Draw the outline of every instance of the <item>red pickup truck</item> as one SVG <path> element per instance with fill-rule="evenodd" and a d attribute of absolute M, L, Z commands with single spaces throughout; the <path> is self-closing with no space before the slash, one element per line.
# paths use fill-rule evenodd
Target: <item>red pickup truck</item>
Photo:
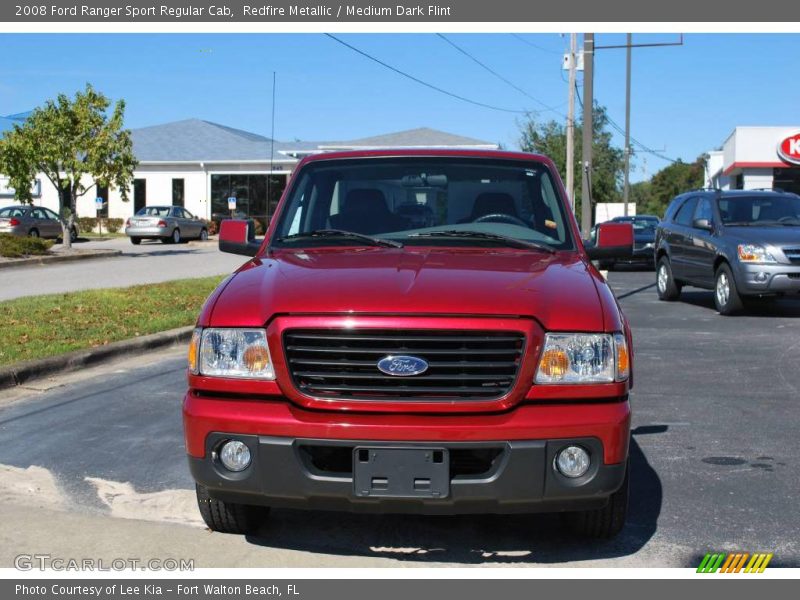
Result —
<path fill-rule="evenodd" d="M 270 507 L 437 514 L 469 513 L 560 512 L 573 531 L 593 537 L 613 537 L 624 525 L 628 494 L 628 455 L 633 355 L 629 325 L 607 283 L 591 263 L 593 259 L 623 258 L 632 252 L 633 233 L 629 224 L 601 224 L 595 246 L 585 249 L 554 163 L 543 156 L 499 151 L 405 150 L 320 154 L 303 159 L 294 173 L 263 240 L 255 240 L 252 221 L 230 220 L 221 222 L 219 249 L 252 257 L 214 291 L 202 310 L 189 349 L 188 387 L 183 406 L 186 445 L 202 517 L 212 530 L 234 533 L 254 532 Z"/>

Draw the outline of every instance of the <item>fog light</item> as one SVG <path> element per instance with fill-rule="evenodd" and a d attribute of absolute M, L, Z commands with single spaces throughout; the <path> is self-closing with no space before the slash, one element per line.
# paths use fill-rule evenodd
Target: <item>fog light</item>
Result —
<path fill-rule="evenodd" d="M 222 463 L 225 468 L 231 471 L 237 472 L 246 469 L 249 465 L 251 461 L 251 455 L 248 447 L 240 441 L 233 440 L 225 443 L 222 447 L 219 456 Z"/>
<path fill-rule="evenodd" d="M 768 278 L 768 274 L 765 272 L 760 272 L 755 275 L 755 281 L 756 281 L 760 283 L 766 282 Z"/>
<path fill-rule="evenodd" d="M 555 465 L 558 471 L 563 475 L 570 478 L 575 478 L 580 477 L 588 471 L 590 464 L 590 458 L 588 452 L 579 446 L 568 446 L 560 451 L 556 458 Z"/>

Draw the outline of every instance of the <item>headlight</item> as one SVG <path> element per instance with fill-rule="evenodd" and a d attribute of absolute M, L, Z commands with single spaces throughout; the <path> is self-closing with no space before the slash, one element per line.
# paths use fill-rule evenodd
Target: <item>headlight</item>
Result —
<path fill-rule="evenodd" d="M 627 380 L 629 376 L 630 360 L 626 340 L 623 334 L 592 334 L 548 333 L 545 338 L 545 343 L 534 381 L 540 384 L 569 384 L 602 383 Z"/>
<path fill-rule="evenodd" d="M 206 328 L 208 329 L 195 329 L 189 349 L 189 368 L 192 373 L 220 377 L 250 378 L 271 380 L 276 379 L 267 344 L 265 329 Z"/>
<path fill-rule="evenodd" d="M 777 262 L 767 249 L 762 246 L 753 244 L 740 244 L 738 247 L 738 257 L 741 262 L 754 263 L 775 263 Z"/>

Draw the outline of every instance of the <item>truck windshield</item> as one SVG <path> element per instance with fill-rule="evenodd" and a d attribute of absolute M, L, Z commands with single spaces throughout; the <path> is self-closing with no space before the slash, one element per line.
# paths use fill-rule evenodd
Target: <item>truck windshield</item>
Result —
<path fill-rule="evenodd" d="M 479 158 L 441 157 L 380 157 L 363 159 L 334 159 L 308 163 L 296 177 L 280 216 L 271 245 L 281 247 L 305 247 L 327 245 L 365 245 L 364 236 L 398 242 L 404 245 L 453 246 L 508 246 L 519 248 L 558 250 L 574 248 L 566 213 L 554 178 L 543 163 Z M 345 235 L 342 231 L 361 235 Z"/>
<path fill-rule="evenodd" d="M 718 202 L 722 223 L 728 226 L 800 226 L 800 197 L 792 195 L 775 195 L 770 195 L 721 198 Z"/>

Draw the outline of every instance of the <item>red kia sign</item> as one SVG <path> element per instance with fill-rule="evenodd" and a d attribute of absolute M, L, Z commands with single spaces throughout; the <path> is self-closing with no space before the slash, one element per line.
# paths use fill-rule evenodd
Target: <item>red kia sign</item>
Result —
<path fill-rule="evenodd" d="M 785 161 L 794 164 L 800 165 L 800 132 L 786 138 L 779 143 L 778 148 L 778 155 Z"/>

